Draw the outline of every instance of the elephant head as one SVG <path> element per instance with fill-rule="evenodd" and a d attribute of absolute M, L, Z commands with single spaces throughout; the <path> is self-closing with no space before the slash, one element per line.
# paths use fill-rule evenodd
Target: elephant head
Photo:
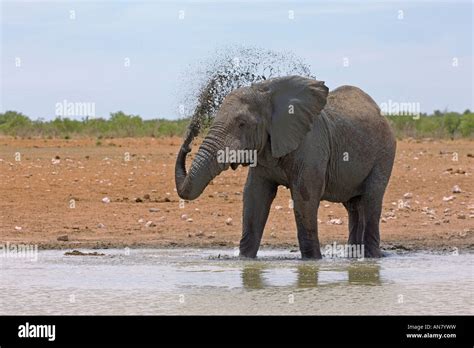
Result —
<path fill-rule="evenodd" d="M 189 151 L 190 137 L 186 139 L 178 154 L 175 169 L 175 177 L 177 193 L 183 199 L 191 200 L 197 198 L 213 178 L 230 167 L 235 170 L 240 163 L 218 161 L 218 151 L 235 151 L 244 150 L 261 152 L 268 143 L 270 147 L 272 157 L 280 158 L 295 150 L 308 132 L 312 127 L 314 120 L 325 106 L 328 93 L 328 89 L 322 81 L 296 76 L 285 77 L 270 79 L 250 86 L 237 89 L 226 96 L 208 132 L 193 161 L 188 174 L 185 166 L 186 156 Z"/>

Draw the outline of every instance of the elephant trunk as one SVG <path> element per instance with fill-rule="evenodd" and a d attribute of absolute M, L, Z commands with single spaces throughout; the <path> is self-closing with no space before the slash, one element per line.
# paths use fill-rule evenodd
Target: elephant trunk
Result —
<path fill-rule="evenodd" d="M 192 139 L 192 135 L 188 136 L 181 147 L 177 157 L 175 168 L 175 179 L 177 192 L 180 198 L 188 200 L 194 200 L 200 195 L 209 183 L 213 179 L 229 165 L 217 162 L 217 152 L 221 147 L 223 137 L 221 136 L 219 131 L 215 129 L 211 129 L 199 149 L 192 163 L 189 173 L 187 173 L 185 164 L 187 154 L 191 151 L 189 145 Z"/>

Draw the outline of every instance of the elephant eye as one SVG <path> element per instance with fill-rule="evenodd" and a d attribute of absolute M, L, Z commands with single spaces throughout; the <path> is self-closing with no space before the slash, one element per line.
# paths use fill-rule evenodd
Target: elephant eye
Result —
<path fill-rule="evenodd" d="M 243 128 L 246 124 L 245 121 L 239 121 L 239 128 Z"/>

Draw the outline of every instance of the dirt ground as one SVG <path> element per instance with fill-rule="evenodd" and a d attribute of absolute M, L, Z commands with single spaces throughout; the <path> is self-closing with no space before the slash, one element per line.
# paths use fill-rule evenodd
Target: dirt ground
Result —
<path fill-rule="evenodd" d="M 193 246 L 205 247 L 222 246 L 238 246 L 241 230 L 242 191 L 248 169 L 240 167 L 235 171 L 229 170 L 217 177 L 197 200 L 181 204 L 174 188 L 174 161 L 181 142 L 181 138 L 110 139 L 98 141 L 94 139 L 75 139 L 69 140 L 0 138 L 0 242 L 37 244 L 42 248 L 79 248 Z M 467 140 L 408 140 L 398 142 L 396 161 L 390 183 L 384 199 L 381 233 L 383 249 L 432 250 L 474 250 L 474 201 L 473 196 L 474 142 Z M 262 245 L 297 248 L 296 229 L 292 210 L 289 205 L 289 190 L 280 187 L 265 229 Z M 341 204 L 322 202 L 319 212 L 319 235 L 322 246 L 333 242 L 344 243 L 348 237 L 346 211 Z M 455 185 L 459 186 L 461 193 L 452 193 Z"/>

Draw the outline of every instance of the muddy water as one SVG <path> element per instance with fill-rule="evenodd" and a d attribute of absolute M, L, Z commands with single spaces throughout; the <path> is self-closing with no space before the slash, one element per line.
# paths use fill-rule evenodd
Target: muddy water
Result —
<path fill-rule="evenodd" d="M 298 260 L 298 254 L 283 250 L 262 250 L 257 261 L 240 260 L 234 256 L 234 250 L 198 249 L 159 249 L 133 250 L 103 250 L 104 256 L 65 256 L 63 251 L 39 251 L 37 260 L 9 258 L 0 258 L 0 314 L 268 314 L 474 314 L 474 261 L 474 254 L 391 254 L 380 260 L 327 259 L 316 262 Z"/>

